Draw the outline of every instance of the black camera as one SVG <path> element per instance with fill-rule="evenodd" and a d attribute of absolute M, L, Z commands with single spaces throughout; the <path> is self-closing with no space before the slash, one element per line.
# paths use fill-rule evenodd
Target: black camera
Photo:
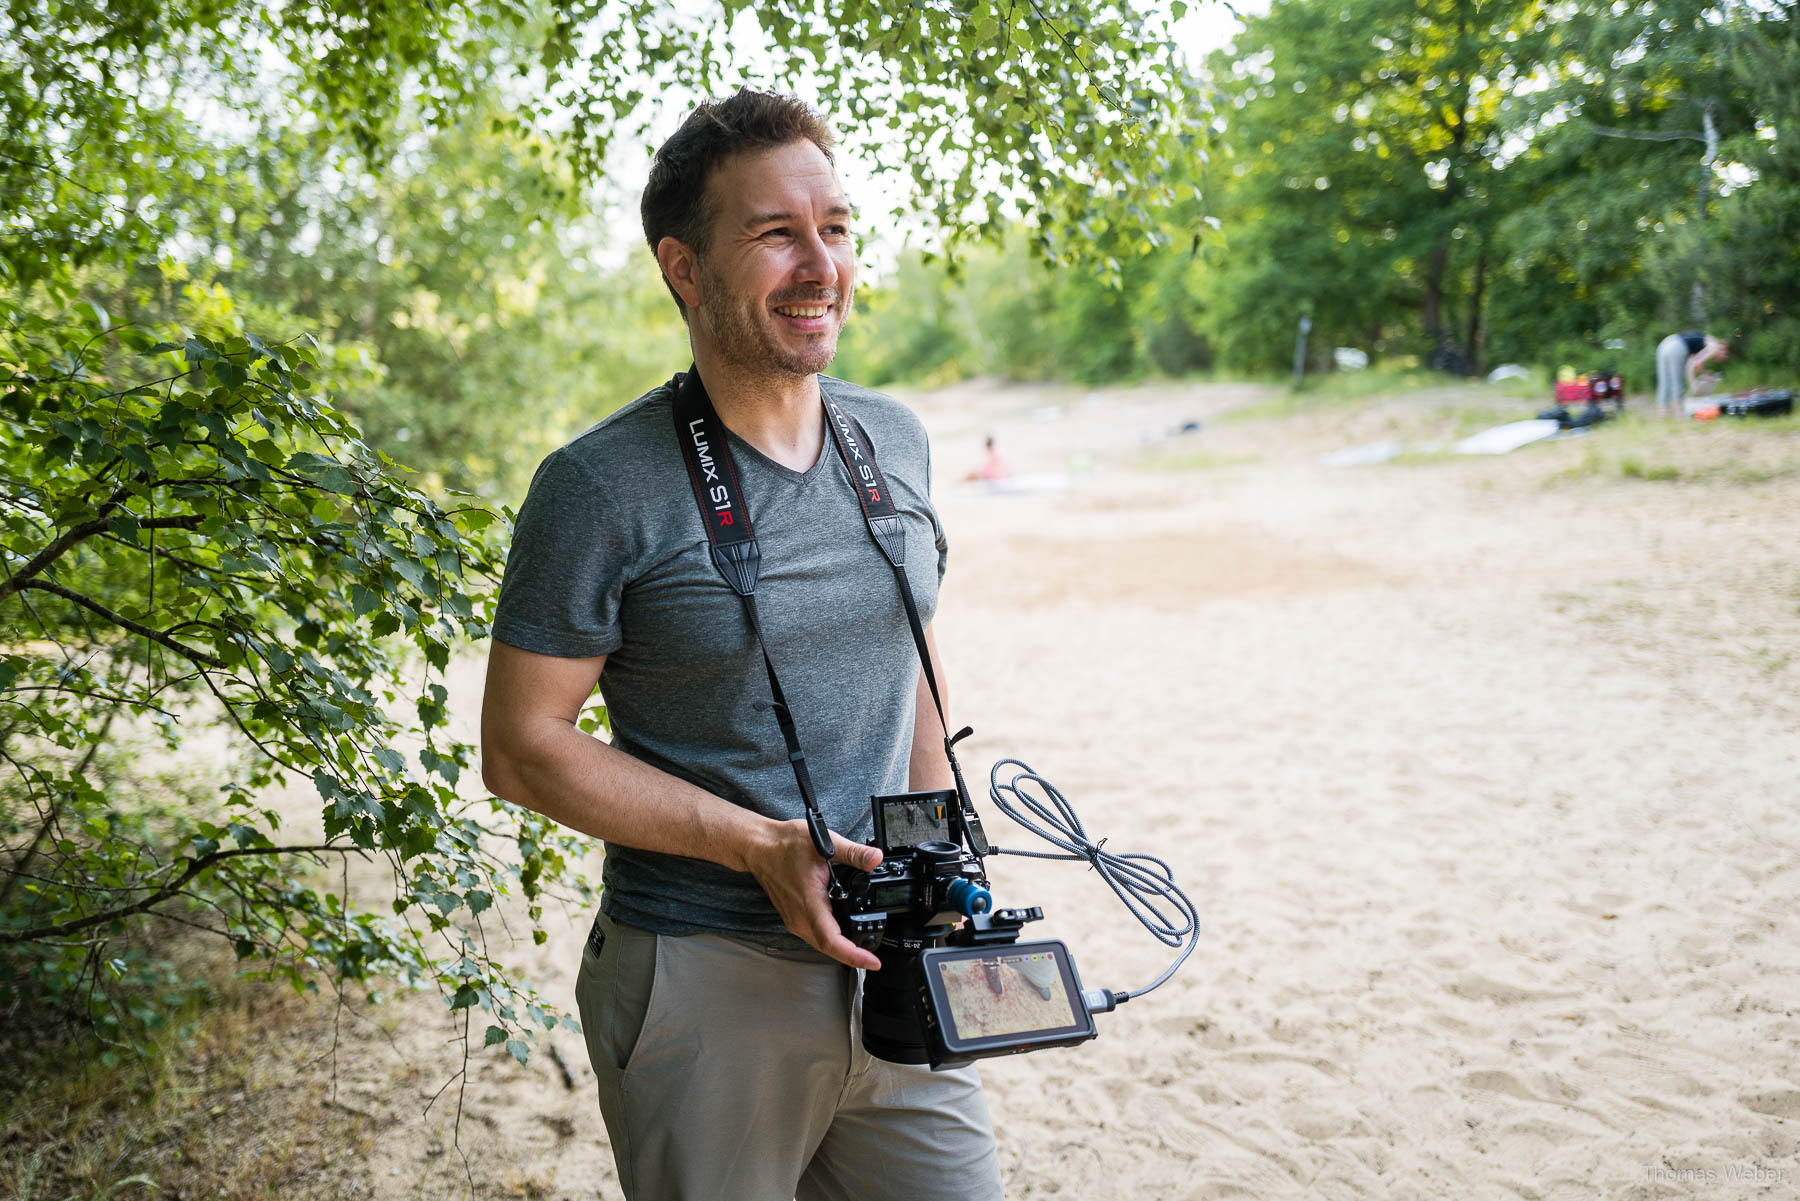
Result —
<path fill-rule="evenodd" d="M 871 1055 L 892 1062 L 952 1067 L 977 1059 L 1084 1042 L 1096 1033 L 1072 959 L 1061 941 L 1018 942 L 1023 924 L 1043 917 L 1041 907 L 995 909 L 979 851 L 987 848 L 977 820 L 961 805 L 957 791 L 944 790 L 871 797 L 875 844 L 885 857 L 872 873 L 833 863 L 831 896 L 834 913 L 846 937 L 876 954 L 883 967 L 864 978 L 862 1042 Z"/>

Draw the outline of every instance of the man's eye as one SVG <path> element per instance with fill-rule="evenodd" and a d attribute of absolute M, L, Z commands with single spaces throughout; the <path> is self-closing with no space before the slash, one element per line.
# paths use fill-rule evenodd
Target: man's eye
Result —
<path fill-rule="evenodd" d="M 779 227 L 764 232 L 761 237 L 765 239 L 784 238 L 788 236 L 790 232 L 787 227 Z"/>

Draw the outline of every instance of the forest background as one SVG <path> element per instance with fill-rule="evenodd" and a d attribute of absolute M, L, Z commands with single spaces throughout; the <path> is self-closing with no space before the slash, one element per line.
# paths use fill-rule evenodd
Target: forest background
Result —
<path fill-rule="evenodd" d="M 990 375 L 1087 381 L 1288 370 L 1303 317 L 1314 369 L 1351 346 L 1386 364 L 1475 374 L 1499 362 L 1620 368 L 1641 395 L 1660 337 L 1701 327 L 1737 343 L 1732 382 L 1788 381 L 1800 370 L 1800 23 L 1780 0 L 1275 0 L 1203 62 L 1183 59 L 1173 38 L 1186 6 L 1142 11 L 1115 4 L 732 5 L 697 17 L 653 4 L 262 5 L 224 0 L 11 1 L 0 8 L 0 565 L 1 944 L 7 1013 L 77 1014 L 119 1047 L 150 1037 L 192 984 L 142 926 L 151 918 L 222 934 L 245 961 L 303 987 L 394 979 L 433 984 L 521 1060 L 555 1015 L 487 956 L 479 918 L 499 898 L 582 889 L 575 846 L 529 816 L 466 793 L 474 749 L 449 737 L 439 674 L 456 646 L 483 635 L 506 522 L 543 453 L 685 364 L 681 324 L 637 237 L 631 181 L 680 108 L 645 99 L 715 93 L 742 79 L 797 88 L 829 109 L 882 182 L 860 200 L 877 262 L 834 371 L 875 386 Z M 239 754 L 224 781 L 166 771 L 187 714 L 224 723 Z M 392 913 L 353 906 L 337 866 L 368 854 L 392 867 Z M 288 842 L 262 790 L 311 778 L 323 823 Z"/>

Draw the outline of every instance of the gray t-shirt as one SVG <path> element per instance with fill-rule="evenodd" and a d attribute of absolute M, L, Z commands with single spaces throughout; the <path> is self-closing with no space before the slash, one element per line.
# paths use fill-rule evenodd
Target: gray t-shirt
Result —
<path fill-rule="evenodd" d="M 803 816 L 803 807 L 770 700 L 769 684 L 741 602 L 715 568 L 676 438 L 672 387 L 665 385 L 633 401 L 545 459 L 520 511 L 500 595 L 493 637 L 523 650 L 561 657 L 609 656 L 600 680 L 615 748 L 764 816 L 782 820 Z M 870 834 L 869 797 L 906 790 L 919 663 L 892 569 L 868 533 L 846 470 L 829 436 L 811 470 L 795 473 L 731 434 L 730 444 L 762 555 L 756 604 L 769 649 L 795 721 L 822 811 L 831 829 L 860 840 Z M 796 947 L 754 877 L 699 860 L 607 844 L 603 905 L 613 919 L 661 933 L 726 932 Z M 819 386 L 862 423 L 907 529 L 907 571 L 923 622 L 932 620 L 948 544 L 929 500 L 929 449 L 922 425 L 906 407 L 878 393 L 822 375 Z"/>

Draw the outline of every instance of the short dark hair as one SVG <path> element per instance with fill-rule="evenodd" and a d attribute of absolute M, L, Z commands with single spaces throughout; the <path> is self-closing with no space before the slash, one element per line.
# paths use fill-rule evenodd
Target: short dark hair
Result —
<path fill-rule="evenodd" d="M 707 184 L 712 174 L 730 157 L 746 152 L 773 149 L 803 140 L 812 142 L 832 162 L 834 138 L 822 116 L 795 96 L 742 89 L 726 100 L 702 102 L 656 153 L 640 205 L 644 233 L 653 255 L 663 237 L 674 237 L 701 255 L 706 252 L 716 211 L 708 201 Z M 685 304 L 670 286 L 670 291 L 685 315 Z"/>

